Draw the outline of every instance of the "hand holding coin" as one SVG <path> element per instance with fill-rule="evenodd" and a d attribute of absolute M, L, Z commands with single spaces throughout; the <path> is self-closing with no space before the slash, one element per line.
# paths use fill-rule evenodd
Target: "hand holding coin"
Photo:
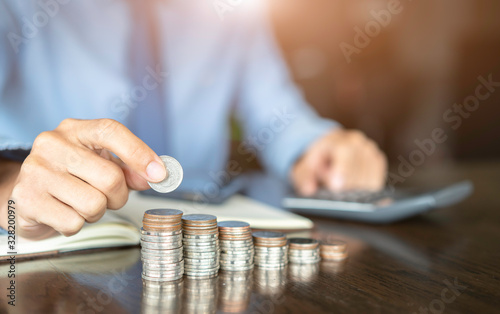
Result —
<path fill-rule="evenodd" d="M 160 156 L 168 173 L 166 177 L 163 181 L 157 183 L 149 182 L 148 183 L 154 191 L 161 193 L 169 193 L 177 189 L 181 183 L 183 179 L 183 169 L 179 162 L 175 158 L 168 156 Z"/>

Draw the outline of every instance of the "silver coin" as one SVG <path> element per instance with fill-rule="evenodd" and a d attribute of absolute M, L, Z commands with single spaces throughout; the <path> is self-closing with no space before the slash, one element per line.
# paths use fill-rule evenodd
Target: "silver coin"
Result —
<path fill-rule="evenodd" d="M 220 250 L 218 245 L 210 246 L 206 246 L 198 247 L 188 246 L 184 245 L 184 251 L 192 253 L 203 253 L 216 252 Z"/>
<path fill-rule="evenodd" d="M 221 246 L 230 247 L 246 247 L 250 246 L 253 247 L 253 243 L 250 241 L 231 241 L 219 240 L 219 244 L 220 242 Z"/>
<path fill-rule="evenodd" d="M 182 238 L 192 240 L 190 239 L 197 240 L 205 240 L 218 239 L 219 237 L 218 233 L 214 233 L 212 234 L 197 235 L 185 234 L 182 236 L 184 237 Z"/>
<path fill-rule="evenodd" d="M 294 250 L 290 249 L 288 253 L 291 257 L 292 255 L 295 256 L 315 256 L 320 254 L 319 251 L 313 250 Z"/>
<path fill-rule="evenodd" d="M 185 251 L 184 253 L 184 257 L 187 258 L 192 258 L 201 259 L 208 258 L 212 258 L 219 255 L 219 251 L 213 252 L 193 252 Z"/>
<path fill-rule="evenodd" d="M 190 271 L 186 270 L 185 273 L 188 276 L 201 276 L 206 275 L 217 274 L 219 270 L 219 267 L 217 267 L 211 270 L 203 271 Z"/>
<path fill-rule="evenodd" d="M 151 242 L 170 243 L 180 241 L 181 241 L 182 244 L 182 235 L 178 234 L 179 235 L 167 236 L 153 236 L 142 234 L 141 237 L 141 241 Z"/>
<path fill-rule="evenodd" d="M 147 249 L 166 250 L 170 250 L 177 249 L 182 247 L 182 242 L 180 241 L 176 243 L 171 243 L 155 242 L 151 242 L 141 241 L 141 247 Z"/>
<path fill-rule="evenodd" d="M 206 271 L 206 272 L 210 271 L 214 271 L 218 269 L 219 267 L 219 265 L 186 265 L 184 269 L 186 270 L 184 271 Z"/>
<path fill-rule="evenodd" d="M 233 260 L 229 261 L 223 260 L 220 261 L 220 265 L 234 265 L 236 266 L 241 265 L 245 265 L 252 264 L 253 263 L 253 259 L 249 259 L 247 260 Z"/>
<path fill-rule="evenodd" d="M 151 210 L 147 210 L 144 212 L 148 215 L 155 216 L 159 216 L 158 219 L 160 219 L 164 216 L 179 216 L 179 220 L 180 220 L 181 217 L 180 217 L 183 213 L 181 210 L 173 209 L 149 209 Z M 171 158 L 173 157 L 168 157 Z"/>
<path fill-rule="evenodd" d="M 182 272 L 173 272 L 168 274 L 149 272 L 141 272 L 141 275 L 149 277 L 146 279 L 170 279 L 177 278 L 177 279 L 184 274 L 183 270 Z"/>
<path fill-rule="evenodd" d="M 182 261 L 178 263 L 161 263 L 163 264 L 158 263 L 154 263 L 147 261 L 143 261 L 142 265 L 144 269 L 145 267 L 149 269 L 161 269 L 166 270 L 170 269 L 172 270 L 181 269 L 184 267 L 184 263 Z"/>
<path fill-rule="evenodd" d="M 253 237 L 255 238 L 264 239 L 262 240 L 267 239 L 271 240 L 274 239 L 280 239 L 285 237 L 285 234 L 280 232 L 264 231 L 257 231 L 253 233 Z"/>
<path fill-rule="evenodd" d="M 158 183 L 148 182 L 151 188 L 157 192 L 162 193 L 168 193 L 173 191 L 177 189 L 181 183 L 183 179 L 183 169 L 181 165 L 175 158 L 168 156 L 160 156 L 168 173 L 167 177 L 162 181 Z"/>
<path fill-rule="evenodd" d="M 229 254 L 221 253 L 220 255 L 220 259 L 229 260 L 237 260 L 242 259 L 245 257 L 252 257 L 252 258 L 256 255 L 252 252 L 241 254 Z"/>
<path fill-rule="evenodd" d="M 271 252 L 284 251 L 288 251 L 288 246 L 272 247 L 267 247 L 255 246 L 255 251 L 266 252 Z"/>
<path fill-rule="evenodd" d="M 263 269 L 267 268 L 271 269 L 282 268 L 286 267 L 287 263 L 283 263 L 269 264 L 259 263 L 255 263 L 255 267 L 256 266 L 259 268 L 263 268 Z"/>
<path fill-rule="evenodd" d="M 158 262 L 168 264 L 172 263 L 176 263 L 180 262 L 183 258 L 182 256 L 173 258 L 155 257 L 149 257 L 145 258 L 141 257 L 141 260 L 144 262 Z"/>
<path fill-rule="evenodd" d="M 248 256 L 239 256 L 236 258 L 225 258 L 221 257 L 220 259 L 221 263 L 222 261 L 227 262 L 234 262 L 239 261 L 252 260 L 252 261 L 254 260 L 254 256 L 250 255 L 246 255 Z"/>
<path fill-rule="evenodd" d="M 141 229 L 141 233 L 142 235 L 153 236 L 171 236 L 183 234 L 181 228 L 180 230 L 165 232 L 154 231 L 146 230 L 145 231 L 142 227 Z"/>
<path fill-rule="evenodd" d="M 271 254 L 257 254 L 256 252 L 255 257 L 258 258 L 267 258 L 272 259 L 287 258 L 288 256 L 288 254 L 287 253 Z"/>
<path fill-rule="evenodd" d="M 159 260 L 153 260 L 145 259 L 147 260 L 142 260 L 143 265 L 159 265 L 157 266 L 164 265 L 183 265 L 184 263 L 184 261 L 182 260 L 174 262 Z"/>
<path fill-rule="evenodd" d="M 214 246 L 219 244 L 219 242 L 217 239 L 208 241 L 204 241 L 194 240 L 195 241 L 185 239 L 182 241 L 184 245 L 189 246 L 205 247 L 210 246 Z"/>
<path fill-rule="evenodd" d="M 184 276 L 182 274 L 177 276 L 162 278 L 154 277 L 150 277 L 144 274 L 142 274 L 142 278 L 145 280 L 150 281 L 162 282 L 167 281 L 175 281 L 180 279 Z"/>
<path fill-rule="evenodd" d="M 194 266 L 201 265 L 206 266 L 210 266 L 214 267 L 218 265 L 220 263 L 219 259 L 214 259 L 196 260 L 190 260 L 186 259 L 185 265 Z"/>
<path fill-rule="evenodd" d="M 188 215 L 184 215 L 182 218 L 183 223 L 188 224 L 191 228 L 193 224 L 199 224 L 204 225 L 208 221 L 216 221 L 217 217 L 212 215 L 202 214 L 192 214 Z M 216 222 L 215 225 L 216 227 Z"/>
<path fill-rule="evenodd" d="M 172 249 L 154 249 L 146 248 L 142 247 L 141 252 L 144 253 L 152 255 L 163 255 L 163 256 L 167 255 L 171 255 L 182 254 L 183 250 L 182 245 L 181 247 Z"/>
<path fill-rule="evenodd" d="M 166 263 L 170 262 L 171 263 L 175 263 L 179 262 L 183 259 L 183 255 L 182 254 L 172 255 L 154 255 L 145 253 L 141 253 L 141 260 L 148 260 L 161 261 Z"/>
<path fill-rule="evenodd" d="M 243 250 L 233 250 L 221 249 L 220 254 L 222 256 L 231 257 L 249 255 L 255 255 L 253 249 Z"/>
<path fill-rule="evenodd" d="M 311 260 L 294 260 L 290 259 L 289 261 L 290 263 L 299 264 L 313 264 L 318 263 L 322 260 L 321 259 Z"/>
<path fill-rule="evenodd" d="M 291 260 L 293 259 L 296 260 L 311 260 L 318 259 L 321 257 L 319 256 L 291 256 L 287 257 Z"/>
<path fill-rule="evenodd" d="M 223 222 L 219 222 L 218 225 L 219 227 L 228 228 L 243 228 L 250 227 L 250 224 L 246 223 L 248 222 L 238 221 L 221 221 Z"/>

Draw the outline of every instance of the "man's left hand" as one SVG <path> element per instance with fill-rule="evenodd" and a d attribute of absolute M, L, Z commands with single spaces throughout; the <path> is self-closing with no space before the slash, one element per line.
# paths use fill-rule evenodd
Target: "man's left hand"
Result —
<path fill-rule="evenodd" d="M 313 143 L 310 147 L 294 166 L 291 174 L 293 185 L 298 193 L 307 196 L 314 194 L 322 186 L 334 192 L 349 190 L 369 190 L 373 191 L 380 190 L 384 185 L 387 172 L 387 160 L 384 154 L 378 147 L 375 142 L 369 139 L 361 131 L 338 129 L 329 133 Z"/>

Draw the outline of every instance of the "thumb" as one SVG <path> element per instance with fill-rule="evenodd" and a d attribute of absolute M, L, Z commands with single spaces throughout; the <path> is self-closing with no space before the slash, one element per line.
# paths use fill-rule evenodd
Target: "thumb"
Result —
<path fill-rule="evenodd" d="M 130 189 L 139 191 L 146 190 L 150 189 L 150 187 L 147 180 L 145 179 L 138 173 L 120 159 L 115 157 L 107 150 L 103 150 L 100 155 L 105 158 L 113 162 L 119 166 L 122 170 L 124 174 L 126 181 L 127 185 Z M 168 170 L 167 175 L 168 177 Z"/>

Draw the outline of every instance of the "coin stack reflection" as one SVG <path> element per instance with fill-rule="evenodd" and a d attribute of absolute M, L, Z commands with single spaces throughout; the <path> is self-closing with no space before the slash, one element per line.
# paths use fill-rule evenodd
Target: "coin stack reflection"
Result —
<path fill-rule="evenodd" d="M 188 313 L 216 313 L 217 307 L 217 285 L 218 277 L 213 278 L 195 279 L 186 278 L 184 281 L 185 291 L 184 289 L 185 301 L 183 308 L 183 312 Z"/>
<path fill-rule="evenodd" d="M 142 278 L 154 281 L 172 281 L 182 278 L 184 271 L 184 267 L 182 243 L 182 232 L 181 219 L 183 212 L 179 210 L 171 209 L 152 209 L 145 212 L 143 220 L 143 228 L 141 228 L 141 258 L 143 267 Z"/>
<path fill-rule="evenodd" d="M 286 285 L 287 279 L 287 268 L 281 268 L 267 269 L 258 267 L 254 269 L 255 290 L 260 294 L 270 296 L 274 296 L 282 294 Z"/>
<path fill-rule="evenodd" d="M 219 231 L 219 240 L 221 249 L 220 258 L 220 267 L 222 270 L 233 271 L 245 271 L 253 268 L 254 264 L 254 250 L 251 230 L 249 223 L 238 221 L 225 221 L 218 223 Z"/>
<path fill-rule="evenodd" d="M 219 274 L 220 310 L 226 313 L 237 313 L 244 312 L 247 308 L 249 303 L 253 278 L 253 269 L 243 271 L 223 271 Z"/>
<path fill-rule="evenodd" d="M 211 278 L 217 276 L 219 268 L 219 255 L 220 251 L 218 236 L 217 217 L 210 215 L 194 214 L 192 215 L 186 215 L 182 217 L 183 238 L 184 252 L 185 272 L 186 276 L 193 278 Z"/>
<path fill-rule="evenodd" d="M 284 233 L 277 232 L 259 231 L 253 233 L 254 247 L 255 252 L 254 261 L 255 265 L 261 268 L 284 268 L 288 262 L 288 242 Z"/>
<path fill-rule="evenodd" d="M 320 266 L 319 268 L 319 263 L 310 264 L 306 264 L 290 263 L 288 267 L 289 274 L 289 278 L 293 281 L 306 283 L 311 282 L 316 278 L 319 272 Z"/>
<path fill-rule="evenodd" d="M 168 282 L 156 282 L 147 280 L 143 281 L 143 293 L 141 305 L 142 306 L 141 313 L 145 314 L 152 313 L 180 313 L 182 301 L 183 281 L 179 280 Z"/>
<path fill-rule="evenodd" d="M 321 257 L 326 260 L 335 261 L 341 261 L 347 258 L 348 254 L 347 249 L 347 244 L 343 241 L 337 240 L 321 243 L 320 247 L 321 253 Z"/>
<path fill-rule="evenodd" d="M 289 241 L 289 262 L 291 263 L 308 264 L 312 264 L 317 263 L 321 260 L 320 255 L 319 243 L 316 239 L 302 238 L 290 238 Z"/>

